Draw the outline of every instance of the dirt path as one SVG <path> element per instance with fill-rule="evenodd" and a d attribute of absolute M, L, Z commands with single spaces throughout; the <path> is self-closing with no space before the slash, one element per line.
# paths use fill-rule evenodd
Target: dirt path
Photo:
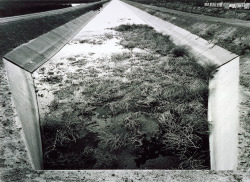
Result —
<path fill-rule="evenodd" d="M 221 18 L 209 16 L 196 14 L 185 12 L 169 9 L 161 7 L 154 6 L 150 5 L 142 5 L 144 6 L 151 9 L 158 10 L 160 11 L 169 13 L 174 14 L 185 16 L 187 16 L 193 18 L 194 18 L 199 21 L 209 21 L 219 23 L 225 23 L 227 24 L 241 26 L 250 28 L 250 21 L 246 21 L 238 19 Z"/>

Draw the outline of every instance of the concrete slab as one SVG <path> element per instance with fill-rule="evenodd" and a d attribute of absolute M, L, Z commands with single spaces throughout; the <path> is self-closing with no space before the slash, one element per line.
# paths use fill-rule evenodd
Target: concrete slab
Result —
<path fill-rule="evenodd" d="M 39 67 L 47 61 L 66 44 L 73 37 L 96 15 L 100 12 L 98 11 L 91 11 L 65 24 L 47 33 L 42 35 L 35 39 L 28 42 L 28 43 L 21 46 L 15 49 L 3 57 L 12 62 L 13 64 L 17 65 L 27 71 L 31 73 L 35 71 Z M 97 2 L 93 4 L 98 4 Z M 104 2 L 100 2 L 101 4 Z"/>
<path fill-rule="evenodd" d="M 184 36 L 182 38 L 186 37 L 186 36 L 190 35 L 190 32 L 184 29 L 180 29 L 180 27 L 175 26 L 171 29 L 175 32 L 182 32 L 180 33 Z"/>
<path fill-rule="evenodd" d="M 33 40 L 29 42 L 26 46 L 32 50 L 40 54 L 41 55 L 45 56 L 44 57 L 49 59 L 50 57 L 54 55 L 55 51 L 59 51 L 60 50 L 56 43 L 54 42 L 49 42 L 42 39 L 42 37 L 39 37 L 35 40 Z"/>
<path fill-rule="evenodd" d="M 199 36 L 189 33 L 185 38 L 184 36 L 183 38 L 176 41 L 174 42 L 178 45 L 187 45 L 189 47 L 193 47 L 191 48 L 192 50 L 195 54 L 200 56 L 202 54 L 212 47 L 214 46 L 214 44 L 210 44 L 209 42 L 204 39 L 199 37 Z"/>
<path fill-rule="evenodd" d="M 68 37 L 70 37 L 73 33 L 74 35 L 74 30 L 69 27 L 70 26 L 66 24 L 63 26 L 61 26 L 51 31 L 53 32 L 59 36 L 63 38 L 68 41 Z"/>
<path fill-rule="evenodd" d="M 209 95 L 208 112 L 208 120 L 212 122 L 212 132 L 210 136 L 210 148 L 211 164 L 211 168 L 215 170 L 237 170 L 238 139 L 239 117 L 239 56 L 233 60 L 218 69 L 214 77 L 210 82 L 209 87 L 210 91 Z"/>
<path fill-rule="evenodd" d="M 67 40 L 62 37 L 61 37 L 55 33 L 50 31 L 50 32 L 47 33 L 39 37 L 40 38 L 45 41 L 49 44 L 55 46 L 53 45 L 58 45 L 58 47 L 60 47 L 64 45 Z M 35 38 L 34 41 L 36 40 Z"/>
<path fill-rule="evenodd" d="M 29 48 L 25 45 L 22 46 L 15 49 L 11 52 L 4 56 L 4 58 L 5 58 L 14 64 L 15 64 L 21 67 L 27 71 L 31 72 L 35 69 L 39 67 L 37 64 L 37 63 L 41 62 L 45 62 L 43 61 L 48 59 L 33 50 Z"/>
<path fill-rule="evenodd" d="M 239 56 L 226 50 L 216 45 L 214 45 L 214 46 L 206 51 L 203 52 L 202 55 L 212 60 L 213 60 L 214 63 L 221 66 L 222 65 L 228 62 L 237 57 Z"/>
<path fill-rule="evenodd" d="M 12 101 L 14 102 L 15 108 L 20 120 L 26 141 L 26 145 L 28 148 L 32 163 L 33 167 L 36 169 L 43 169 L 43 158 L 41 141 L 40 134 L 40 130 L 39 117 L 38 108 L 37 104 L 35 91 L 33 83 L 33 79 L 30 73 L 24 70 L 5 59 L 4 58 L 4 63 L 6 71 L 7 71 L 8 79 L 12 93 Z"/>
<path fill-rule="evenodd" d="M 79 27 L 79 24 L 85 23 L 84 22 L 77 18 L 78 19 L 76 19 L 73 21 L 68 22 L 67 24 L 70 28 L 71 26 L 71 29 L 74 29 Z"/>

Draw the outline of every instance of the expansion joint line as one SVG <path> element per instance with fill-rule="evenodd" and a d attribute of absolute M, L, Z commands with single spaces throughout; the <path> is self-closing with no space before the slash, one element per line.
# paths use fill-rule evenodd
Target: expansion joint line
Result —
<path fill-rule="evenodd" d="M 184 37 L 183 38 L 178 40 L 178 42 L 182 41 L 183 40 L 187 37 L 193 33 L 190 33 Z M 172 31 L 175 32 L 177 31 Z M 185 45 L 187 45 L 186 43 Z"/>
<path fill-rule="evenodd" d="M 219 68 L 234 60 L 236 58 L 241 57 L 238 55 L 234 57 L 228 61 L 217 67 L 218 68 Z"/>

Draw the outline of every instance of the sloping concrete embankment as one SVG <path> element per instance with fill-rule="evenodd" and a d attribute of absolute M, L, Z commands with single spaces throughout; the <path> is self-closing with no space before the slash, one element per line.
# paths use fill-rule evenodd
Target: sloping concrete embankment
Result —
<path fill-rule="evenodd" d="M 208 121 L 211 121 L 212 127 L 210 137 L 210 151 L 211 169 L 216 170 L 236 170 L 237 166 L 238 148 L 237 150 L 238 142 L 239 114 L 238 108 L 239 100 L 239 56 L 232 53 L 193 34 L 183 29 L 163 20 L 149 14 L 128 4 L 123 3 L 128 7 L 143 20 L 158 31 L 170 36 L 175 44 L 187 47 L 197 58 L 201 64 L 213 63 L 218 66 L 214 72 L 214 76 L 210 81 L 209 86 Z"/>
<path fill-rule="evenodd" d="M 43 64 L 46 62 L 64 46 L 93 18 L 100 12 L 98 11 L 89 11 L 89 12 L 63 25 L 24 44 L 5 55 L 3 59 L 9 82 L 12 94 L 12 100 L 19 119 L 21 123 L 33 168 L 36 169 L 43 169 L 43 159 L 39 119 L 39 114 L 33 80 L 32 73 Z M 105 1 L 106 4 L 109 1 Z"/>

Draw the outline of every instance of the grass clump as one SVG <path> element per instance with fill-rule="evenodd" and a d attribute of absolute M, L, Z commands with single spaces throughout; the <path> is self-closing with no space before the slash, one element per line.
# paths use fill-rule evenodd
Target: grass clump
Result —
<path fill-rule="evenodd" d="M 120 62 L 125 60 L 131 58 L 132 54 L 129 52 L 121 52 L 123 53 L 119 53 L 111 55 L 111 61 L 116 62 Z"/>
<path fill-rule="evenodd" d="M 176 57 L 183 57 L 187 55 L 188 55 L 188 51 L 183 47 L 177 47 L 173 49 L 172 52 L 173 56 Z"/>
<path fill-rule="evenodd" d="M 131 25 L 127 24 L 129 25 L 121 25 L 115 28 L 115 30 L 121 32 L 125 33 L 126 34 L 122 34 L 123 40 L 121 41 L 121 45 L 122 45 L 126 48 L 133 48 L 137 47 L 143 49 L 149 49 L 156 53 L 158 53 L 162 55 L 166 55 L 170 53 L 170 51 L 176 46 L 170 41 L 169 36 L 163 35 L 160 33 L 156 32 L 153 28 L 146 25 L 137 25 L 135 24 Z"/>
<path fill-rule="evenodd" d="M 46 82 L 51 84 L 60 83 L 62 82 L 63 78 L 61 75 L 55 75 L 51 76 L 49 75 L 47 76 L 43 79 L 40 81 Z"/>

